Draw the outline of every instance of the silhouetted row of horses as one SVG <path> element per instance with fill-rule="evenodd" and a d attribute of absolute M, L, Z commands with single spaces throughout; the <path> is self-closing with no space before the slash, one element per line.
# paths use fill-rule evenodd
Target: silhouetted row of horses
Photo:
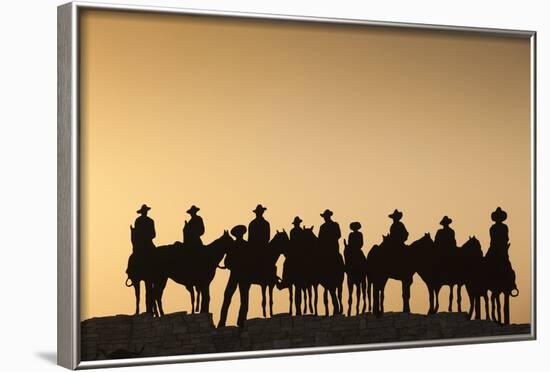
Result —
<path fill-rule="evenodd" d="M 384 295 L 386 283 L 391 278 L 402 282 L 403 312 L 410 312 L 410 289 L 415 273 L 426 283 L 429 295 L 428 315 L 439 311 L 439 291 L 444 286 L 450 286 L 449 311 L 452 311 L 454 287 L 457 294 L 457 310 L 462 311 L 461 297 L 462 287 L 466 288 L 470 304 L 468 319 L 482 319 L 481 303 L 484 299 L 486 318 L 507 325 L 510 321 L 509 299 L 519 294 L 515 282 L 515 272 L 511 269 L 503 271 L 490 264 L 484 256 L 479 240 L 472 236 L 460 247 L 450 250 L 437 249 L 429 233 L 407 246 L 394 246 L 389 236 L 384 236 L 381 243 L 373 246 L 366 257 L 361 251 L 346 263 L 339 252 L 329 252 L 319 248 L 319 241 L 312 228 L 304 228 L 299 248 L 292 244 L 286 231 L 277 231 L 267 246 L 237 256 L 230 268 L 232 277 L 238 284 L 241 302 L 238 323 L 242 327 L 247 317 L 250 285 L 255 284 L 261 286 L 263 316 L 267 316 L 266 308 L 269 303 L 269 316 L 273 315 L 273 289 L 284 281 L 289 291 L 289 313 L 299 315 L 306 312 L 318 315 L 318 290 L 320 285 L 323 289 L 324 314 L 329 315 L 329 295 L 332 303 L 333 314 L 343 314 L 342 291 L 343 283 L 346 276 L 349 295 L 347 314 L 351 315 L 355 290 L 355 313 L 372 312 L 378 317 L 384 313 Z M 168 279 L 185 286 L 191 294 L 192 311 L 209 312 L 210 296 L 210 285 L 218 268 L 225 269 L 221 264 L 223 257 L 232 253 L 234 241 L 227 230 L 221 237 L 199 249 L 188 249 L 180 242 L 155 248 L 139 254 L 131 254 L 129 261 L 127 286 L 134 286 L 136 299 L 136 314 L 139 314 L 140 292 L 140 282 L 145 281 L 147 311 L 155 316 L 163 316 L 162 296 Z M 282 254 L 285 258 L 283 279 L 277 276 L 276 262 Z M 134 231 L 131 227 L 132 244 L 136 244 Z M 227 310 L 222 308 L 223 327 Z M 230 296 L 225 302 L 230 303 Z"/>

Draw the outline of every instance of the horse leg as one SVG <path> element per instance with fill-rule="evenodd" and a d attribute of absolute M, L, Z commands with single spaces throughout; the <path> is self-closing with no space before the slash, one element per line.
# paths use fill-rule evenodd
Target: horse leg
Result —
<path fill-rule="evenodd" d="M 378 286 L 376 282 L 374 285 L 373 283 L 373 312 L 376 317 L 380 317 L 380 304 L 379 291 L 380 291 Z"/>
<path fill-rule="evenodd" d="M 243 327 L 245 322 L 247 318 L 247 314 L 249 305 L 249 296 L 250 284 L 248 283 L 239 283 L 239 289 L 241 301 L 238 319 L 237 324 L 239 327 Z"/>
<path fill-rule="evenodd" d="M 328 301 L 328 292 L 326 288 L 324 288 L 324 292 L 323 297 L 325 309 L 325 316 L 329 316 Z"/>
<path fill-rule="evenodd" d="M 308 297 L 309 312 L 311 315 L 314 311 L 313 312 L 312 294 L 312 288 L 309 284 L 307 287 Z"/>
<path fill-rule="evenodd" d="M 484 299 L 485 305 L 485 312 L 486 316 L 485 318 L 486 320 L 490 320 L 489 300 L 488 298 L 487 291 L 483 291 L 482 295 Z"/>
<path fill-rule="evenodd" d="M 260 287 L 262 288 L 262 313 L 265 319 L 267 317 L 265 311 L 265 306 L 267 302 L 266 301 L 266 295 L 265 293 L 267 289 L 267 286 L 262 284 Z"/>
<path fill-rule="evenodd" d="M 201 292 L 197 287 L 196 290 L 196 305 L 195 312 L 199 313 L 200 310 L 199 306 L 201 303 Z M 192 290 L 195 290 L 195 286 L 194 289 Z"/>
<path fill-rule="evenodd" d="M 360 304 L 361 294 L 361 287 L 360 283 L 357 283 L 356 286 L 356 315 L 359 315 Z"/>
<path fill-rule="evenodd" d="M 296 315 L 302 315 L 302 304 L 303 288 L 300 286 L 302 285 L 296 285 L 295 288 L 296 288 L 295 293 L 295 307 Z"/>
<path fill-rule="evenodd" d="M 410 306 L 409 302 L 410 298 L 410 288 L 412 280 L 413 279 L 409 280 L 408 279 L 402 281 L 402 290 L 403 308 L 403 312 L 406 313 L 410 313 Z"/>
<path fill-rule="evenodd" d="M 210 300 L 209 285 L 207 285 L 203 288 L 199 288 L 197 293 L 201 294 L 202 292 L 201 304 L 200 313 L 209 313 L 209 304 Z"/>
<path fill-rule="evenodd" d="M 153 315 L 151 316 L 156 316 L 156 308 L 154 303 L 153 288 L 152 284 L 150 280 L 145 280 L 145 295 L 146 313 Z"/>
<path fill-rule="evenodd" d="M 366 291 L 367 290 L 366 286 L 367 286 L 365 277 L 361 282 L 361 289 L 363 301 L 362 313 L 363 315 L 366 311 L 367 302 Z"/>
<path fill-rule="evenodd" d="M 139 315 L 140 296 L 140 283 L 139 280 L 136 284 L 136 282 L 133 282 L 133 286 L 134 286 L 136 302 L 135 315 Z"/>
<path fill-rule="evenodd" d="M 387 280 L 382 284 L 380 294 L 380 311 L 383 316 L 384 310 L 384 309 L 385 287 Z"/>
<path fill-rule="evenodd" d="M 496 310 L 496 296 L 492 291 L 491 294 L 491 319 L 495 322 L 497 321 Z"/>
<path fill-rule="evenodd" d="M 457 302 L 458 312 L 462 312 L 462 307 L 461 303 L 462 299 L 462 284 L 458 284 L 457 287 Z"/>
<path fill-rule="evenodd" d="M 503 307 L 504 319 L 504 323 L 505 325 L 509 325 L 510 323 L 510 307 L 509 309 L 510 301 L 510 295 L 506 293 L 504 293 L 504 303 Z"/>
<path fill-rule="evenodd" d="M 162 301 L 163 292 L 166 286 L 167 282 L 167 278 L 163 280 L 162 280 L 158 288 L 153 288 L 153 293 L 157 294 L 156 295 L 156 302 L 158 306 L 158 311 L 160 315 L 160 316 L 164 316 Z"/>
<path fill-rule="evenodd" d="M 350 316 L 351 314 L 352 303 L 353 299 L 352 300 L 353 294 L 353 284 L 348 274 L 347 280 L 348 290 L 348 307 L 347 316 Z"/>
<path fill-rule="evenodd" d="M 195 292 L 193 287 L 192 286 L 190 287 L 186 287 L 190 294 L 191 302 L 191 313 L 194 314 L 195 312 Z"/>
<path fill-rule="evenodd" d="M 225 327 L 228 312 L 231 301 L 238 284 L 236 280 L 233 276 L 230 276 L 224 292 L 224 298 L 221 310 L 219 322 L 217 327 Z"/>
<path fill-rule="evenodd" d="M 269 312 L 271 318 L 273 315 L 273 290 L 275 285 L 273 284 L 268 287 L 269 289 Z"/>
<path fill-rule="evenodd" d="M 434 289 L 434 296 L 435 303 L 434 312 L 432 313 L 437 313 L 439 309 L 439 292 L 441 288 L 441 287 L 438 286 L 438 287 Z"/>
<path fill-rule="evenodd" d="M 450 284 L 449 286 L 450 288 L 449 297 L 448 312 L 452 312 L 453 295 L 454 285 L 455 284 Z"/>
<path fill-rule="evenodd" d="M 373 287 L 373 283 L 367 278 L 367 287 L 368 305 L 368 312 L 372 312 L 373 311 L 372 306 L 372 295 L 373 295 L 372 291 Z"/>
<path fill-rule="evenodd" d="M 338 301 L 338 297 L 336 288 L 334 288 L 330 290 L 331 300 L 332 298 L 333 311 L 333 315 L 341 313 L 340 312 L 340 305 Z"/>
<path fill-rule="evenodd" d="M 479 301 L 474 294 L 469 291 L 468 292 L 469 299 L 470 305 L 469 310 L 466 318 L 468 319 L 468 320 L 472 318 L 473 312 L 474 314 L 475 301 Z"/>
<path fill-rule="evenodd" d="M 480 320 L 481 318 L 481 300 L 480 296 L 476 293 L 475 302 L 475 318 L 476 320 Z"/>
<path fill-rule="evenodd" d="M 303 295 L 302 302 L 303 300 L 303 307 L 302 314 L 307 314 L 307 292 L 305 287 L 302 287 L 301 291 Z"/>
<path fill-rule="evenodd" d="M 497 315 L 497 319 L 499 324 L 502 324 L 502 313 L 500 297 L 500 293 L 499 292 L 496 296 L 496 301 Z"/>
<path fill-rule="evenodd" d="M 435 291 L 432 287 L 428 287 L 428 294 L 430 303 L 430 307 L 428 310 L 428 315 L 430 315 L 434 313 L 434 307 L 435 307 L 434 303 L 434 299 L 435 295 L 434 296 Z"/>
<path fill-rule="evenodd" d="M 313 287 L 314 297 L 314 313 L 317 317 L 318 315 L 318 285 L 316 285 Z"/>
<path fill-rule="evenodd" d="M 289 295 L 289 315 L 292 316 L 293 312 L 292 313 L 293 299 L 293 287 L 294 287 L 291 283 L 288 287 Z"/>
<path fill-rule="evenodd" d="M 336 288 L 336 291 L 338 303 L 339 305 L 338 314 L 343 314 L 343 286 L 342 284 L 343 280 L 342 278 L 342 282 L 340 282 Z"/>

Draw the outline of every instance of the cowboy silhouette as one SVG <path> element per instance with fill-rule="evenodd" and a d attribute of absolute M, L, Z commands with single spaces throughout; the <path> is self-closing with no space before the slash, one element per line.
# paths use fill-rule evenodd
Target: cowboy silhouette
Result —
<path fill-rule="evenodd" d="M 205 231 L 203 220 L 197 213 L 200 209 L 194 205 L 190 208 L 186 212 L 191 215 L 191 219 L 189 221 L 185 221 L 183 232 L 184 243 L 188 246 L 193 247 L 199 247 L 203 246 L 201 238 Z"/>
<path fill-rule="evenodd" d="M 393 213 L 387 216 L 393 220 L 393 222 L 390 228 L 389 236 L 396 245 L 404 246 L 405 241 L 408 239 L 408 232 L 404 224 L 400 221 L 403 215 L 401 211 L 400 213 L 396 208 Z"/>
<path fill-rule="evenodd" d="M 227 253 L 225 261 L 225 266 L 229 269 L 234 269 L 236 265 L 234 264 L 238 261 L 239 257 L 243 257 L 246 253 L 248 247 L 248 243 L 244 240 L 244 236 L 247 230 L 245 225 L 237 225 L 231 229 L 230 233 L 234 236 L 235 240 L 232 248 Z"/>
<path fill-rule="evenodd" d="M 352 231 L 348 237 L 348 241 L 347 246 L 344 252 L 346 266 L 348 266 L 360 252 L 363 245 L 363 234 L 359 231 L 361 228 L 361 224 L 358 222 L 352 222 L 349 227 Z"/>
<path fill-rule="evenodd" d="M 290 232 L 290 241 L 293 242 L 299 242 L 302 237 L 303 233 L 303 228 L 299 225 L 301 225 L 302 219 L 298 216 L 296 216 L 292 222 L 293 226 L 293 227 Z"/>
<path fill-rule="evenodd" d="M 143 204 L 140 209 L 135 212 L 141 215 L 136 218 L 134 225 L 134 231 L 137 247 L 134 247 L 134 251 L 137 249 L 142 252 L 155 247 L 153 241 L 152 241 L 156 236 L 155 228 L 153 219 L 147 216 L 148 212 L 151 208 L 144 204 Z"/>
<path fill-rule="evenodd" d="M 435 236 L 434 243 L 435 246 L 446 251 L 449 251 L 457 247 L 456 243 L 455 234 L 454 230 L 448 226 L 453 222 L 448 216 L 444 216 L 440 223 L 444 227 L 437 231 Z"/>
<path fill-rule="evenodd" d="M 266 247 L 269 242 L 270 238 L 270 225 L 268 221 L 264 219 L 263 214 L 267 208 L 264 207 L 259 203 L 253 212 L 257 215 L 255 219 L 251 221 L 248 227 L 248 242 L 251 246 L 256 247 Z"/>
<path fill-rule="evenodd" d="M 490 245 L 487 254 L 487 258 L 500 262 L 504 262 L 509 260 L 508 254 L 509 242 L 509 233 L 508 226 L 503 223 L 507 218 L 507 213 L 499 207 L 491 214 L 491 219 L 495 222 L 490 228 Z"/>
<path fill-rule="evenodd" d="M 300 250 L 303 244 L 303 236 L 304 232 L 302 227 L 300 226 L 302 221 L 300 217 L 296 216 L 292 223 L 294 227 L 290 230 L 290 249 L 286 252 L 286 256 L 285 261 L 283 267 L 283 279 L 279 282 L 277 286 L 279 289 L 288 288 L 291 284 L 289 280 L 289 273 L 293 271 L 291 270 L 296 268 L 296 260 L 300 255 Z"/>
<path fill-rule="evenodd" d="M 327 252 L 339 253 L 339 245 L 338 241 L 341 236 L 341 231 L 338 223 L 332 220 L 333 212 L 328 209 L 319 215 L 324 218 L 325 222 L 320 226 L 318 238 L 321 246 L 326 249 Z"/>
<path fill-rule="evenodd" d="M 220 314 L 220 317 L 218 327 L 224 327 L 226 323 L 227 315 L 232 298 L 237 288 L 239 280 L 236 272 L 243 269 L 238 266 L 242 264 L 242 260 L 247 254 L 248 244 L 244 239 L 244 235 L 248 229 L 243 225 L 237 225 L 232 228 L 230 232 L 235 238 L 233 246 L 227 253 L 224 263 L 225 267 L 231 270 L 231 273 L 224 292 L 224 298 Z"/>
<path fill-rule="evenodd" d="M 363 246 L 363 236 L 362 232 L 358 231 L 361 229 L 361 224 L 358 222 L 353 222 L 350 224 L 350 228 L 352 231 L 348 237 L 348 247 L 353 251 L 361 250 Z"/>

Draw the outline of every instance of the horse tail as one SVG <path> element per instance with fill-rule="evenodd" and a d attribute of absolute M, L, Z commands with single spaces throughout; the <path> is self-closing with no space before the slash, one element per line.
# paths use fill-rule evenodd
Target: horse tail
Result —
<path fill-rule="evenodd" d="M 125 282 L 125 286 L 128 287 L 130 287 L 134 285 L 134 284 L 129 276 L 128 276 Z M 128 284 L 128 281 L 130 281 L 130 284 Z"/>

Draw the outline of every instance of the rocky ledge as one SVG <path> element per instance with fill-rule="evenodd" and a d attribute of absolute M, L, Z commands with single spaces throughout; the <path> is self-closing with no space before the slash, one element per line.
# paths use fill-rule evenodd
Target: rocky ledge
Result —
<path fill-rule="evenodd" d="M 467 320 L 465 313 L 440 313 L 429 316 L 416 314 L 388 313 L 378 319 L 369 314 L 349 317 L 340 315 L 327 317 L 310 315 L 298 316 L 279 314 L 267 319 L 260 318 L 248 319 L 243 330 L 236 327 L 215 328 L 212 319 L 212 314 L 188 314 L 184 312 L 178 312 L 159 318 L 153 318 L 145 314 L 137 316 L 121 315 L 89 319 L 81 322 L 81 360 L 88 360 L 212 353 L 223 352 L 278 349 L 343 345 L 420 340 L 429 340 L 508 335 L 526 335 L 530 333 L 530 324 L 515 324 L 503 326 L 487 320 Z"/>

